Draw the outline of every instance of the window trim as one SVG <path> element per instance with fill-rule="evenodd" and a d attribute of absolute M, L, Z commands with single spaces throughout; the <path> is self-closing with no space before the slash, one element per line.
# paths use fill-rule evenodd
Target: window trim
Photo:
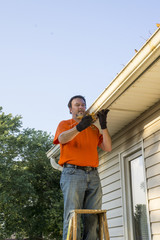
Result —
<path fill-rule="evenodd" d="M 133 159 L 139 156 L 142 156 L 144 167 L 144 175 L 145 179 L 144 184 L 145 188 L 146 202 L 147 218 L 148 226 L 149 240 L 151 240 L 150 220 L 149 217 L 148 199 L 147 192 L 147 182 L 145 167 L 144 157 L 144 153 L 143 140 L 141 140 L 141 141 L 133 145 L 129 148 L 123 152 L 119 153 L 120 169 L 121 176 L 122 196 L 123 215 L 124 229 L 124 236 L 125 240 L 134 240 L 133 224 L 132 205 L 132 201 L 130 193 L 131 188 L 130 184 L 126 183 L 129 181 L 129 183 L 130 183 L 129 166 L 129 162 Z M 127 162 L 126 163 L 125 159 L 128 158 Z"/>

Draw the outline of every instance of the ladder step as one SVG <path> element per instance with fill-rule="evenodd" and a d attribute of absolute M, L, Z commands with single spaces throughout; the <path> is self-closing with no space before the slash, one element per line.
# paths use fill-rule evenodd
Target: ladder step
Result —
<path fill-rule="evenodd" d="M 103 240 L 103 236 L 105 240 L 109 240 L 110 239 L 109 236 L 107 220 L 106 215 L 107 210 L 103 210 L 95 209 L 97 210 L 87 209 L 75 209 L 70 212 L 71 214 L 71 218 L 69 222 L 69 224 L 67 238 L 66 240 L 71 240 L 73 235 L 73 240 L 77 240 L 77 215 L 80 214 L 96 214 L 98 215 L 99 223 L 99 240 Z"/>

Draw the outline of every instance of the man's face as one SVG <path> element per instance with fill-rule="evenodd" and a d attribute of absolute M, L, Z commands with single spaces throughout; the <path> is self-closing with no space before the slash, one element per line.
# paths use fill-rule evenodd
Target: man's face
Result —
<path fill-rule="evenodd" d="M 86 106 L 84 100 L 80 98 L 76 98 L 72 100 L 71 105 L 70 111 L 72 115 L 73 120 L 74 119 L 77 119 L 77 117 L 83 117 L 86 109 Z"/>

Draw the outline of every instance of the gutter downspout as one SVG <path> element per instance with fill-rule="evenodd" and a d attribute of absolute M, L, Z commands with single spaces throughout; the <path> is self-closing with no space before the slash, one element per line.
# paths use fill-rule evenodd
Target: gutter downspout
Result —
<path fill-rule="evenodd" d="M 51 157 L 50 158 L 50 162 L 52 167 L 57 170 L 62 171 L 63 169 L 63 167 L 56 163 L 56 162 L 55 158 Z"/>

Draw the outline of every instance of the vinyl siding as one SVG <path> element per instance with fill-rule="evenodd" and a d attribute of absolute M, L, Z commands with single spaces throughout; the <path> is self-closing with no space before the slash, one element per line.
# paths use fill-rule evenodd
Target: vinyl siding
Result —
<path fill-rule="evenodd" d="M 124 208 L 122 198 L 122 189 L 120 167 L 120 153 L 127 150 L 139 141 L 143 141 L 144 150 L 144 161 L 146 172 L 147 196 L 148 199 L 149 215 L 151 227 L 152 240 L 160 239 L 160 116 L 160 102 L 143 114 L 133 122 L 122 130 L 112 138 L 113 144 L 113 150 L 109 153 L 105 153 L 101 151 L 99 153 L 100 164 L 98 169 L 101 181 L 103 193 L 103 209 L 107 209 L 107 216 L 110 238 L 112 240 L 125 240 L 125 236 L 124 232 L 125 226 L 124 227 L 123 208 Z"/>
<path fill-rule="evenodd" d="M 152 240 L 156 240 L 160 239 L 160 130 L 158 130 L 150 135 L 149 137 L 145 139 L 144 144 L 145 152 L 144 150 L 146 165 L 147 178 L 148 198 L 149 202 L 150 220 L 151 224 Z M 160 125 L 160 120 L 159 122 L 159 127 Z"/>

